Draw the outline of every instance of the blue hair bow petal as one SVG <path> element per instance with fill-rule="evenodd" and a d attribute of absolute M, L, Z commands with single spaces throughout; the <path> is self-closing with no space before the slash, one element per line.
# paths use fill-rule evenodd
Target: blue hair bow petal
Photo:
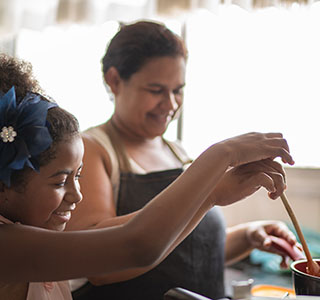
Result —
<path fill-rule="evenodd" d="M 37 156 L 50 147 L 52 140 L 47 125 L 47 110 L 58 105 L 41 99 L 40 95 L 29 92 L 17 106 L 16 101 L 15 90 L 13 86 L 6 94 L 0 96 L 0 180 L 10 187 L 10 180 L 12 172 L 16 170 L 20 170 L 29 167 L 34 170 L 39 171 Z"/>

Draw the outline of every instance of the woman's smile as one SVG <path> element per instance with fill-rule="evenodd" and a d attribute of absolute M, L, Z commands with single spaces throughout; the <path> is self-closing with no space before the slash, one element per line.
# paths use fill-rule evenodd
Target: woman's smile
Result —
<path fill-rule="evenodd" d="M 156 122 L 161 123 L 159 124 L 164 125 L 168 123 L 172 118 L 172 116 L 170 114 L 166 113 L 149 113 L 146 115 Z"/>

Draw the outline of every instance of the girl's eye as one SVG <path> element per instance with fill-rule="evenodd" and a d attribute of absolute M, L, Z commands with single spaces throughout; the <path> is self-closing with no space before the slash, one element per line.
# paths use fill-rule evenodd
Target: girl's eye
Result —
<path fill-rule="evenodd" d="M 67 177 L 65 176 L 60 176 L 56 178 L 55 182 L 52 183 L 57 187 L 64 187 L 66 185 L 67 181 Z"/>
<path fill-rule="evenodd" d="M 81 179 L 81 174 L 79 172 L 77 175 L 76 173 L 75 180 L 79 180 L 80 177 Z"/>

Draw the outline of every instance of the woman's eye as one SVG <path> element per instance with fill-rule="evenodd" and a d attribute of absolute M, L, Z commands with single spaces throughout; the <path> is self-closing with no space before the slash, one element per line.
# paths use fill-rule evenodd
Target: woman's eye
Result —
<path fill-rule="evenodd" d="M 176 95 L 181 95 L 183 93 L 183 89 L 181 88 L 176 90 L 175 90 L 172 92 Z"/>
<path fill-rule="evenodd" d="M 162 92 L 162 90 L 149 90 L 150 93 L 155 94 L 161 94 Z"/>
<path fill-rule="evenodd" d="M 75 179 L 78 180 L 79 180 L 80 177 L 81 179 L 81 174 L 79 172 L 77 175 L 76 173 Z"/>

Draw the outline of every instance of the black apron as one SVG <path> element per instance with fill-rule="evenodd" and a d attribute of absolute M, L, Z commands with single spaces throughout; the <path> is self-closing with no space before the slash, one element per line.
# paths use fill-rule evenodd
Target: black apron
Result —
<path fill-rule="evenodd" d="M 88 283 L 83 287 L 73 293 L 73 299 L 82 300 L 108 300 L 163 300 L 163 294 L 171 288 L 178 287 L 182 287 L 210 298 L 215 299 L 221 298 L 225 296 L 224 287 L 224 260 L 225 226 L 223 217 L 219 208 L 215 207 L 209 211 L 203 219 L 190 235 L 162 262 L 158 266 L 146 273 L 136 278 L 123 282 L 99 286 L 94 286 Z M 154 172 L 146 174 L 121 173 L 120 178 L 120 184 L 117 208 L 117 215 L 123 215 L 138 210 L 176 179 L 183 171 L 183 169 L 173 169 L 164 171 Z"/>

